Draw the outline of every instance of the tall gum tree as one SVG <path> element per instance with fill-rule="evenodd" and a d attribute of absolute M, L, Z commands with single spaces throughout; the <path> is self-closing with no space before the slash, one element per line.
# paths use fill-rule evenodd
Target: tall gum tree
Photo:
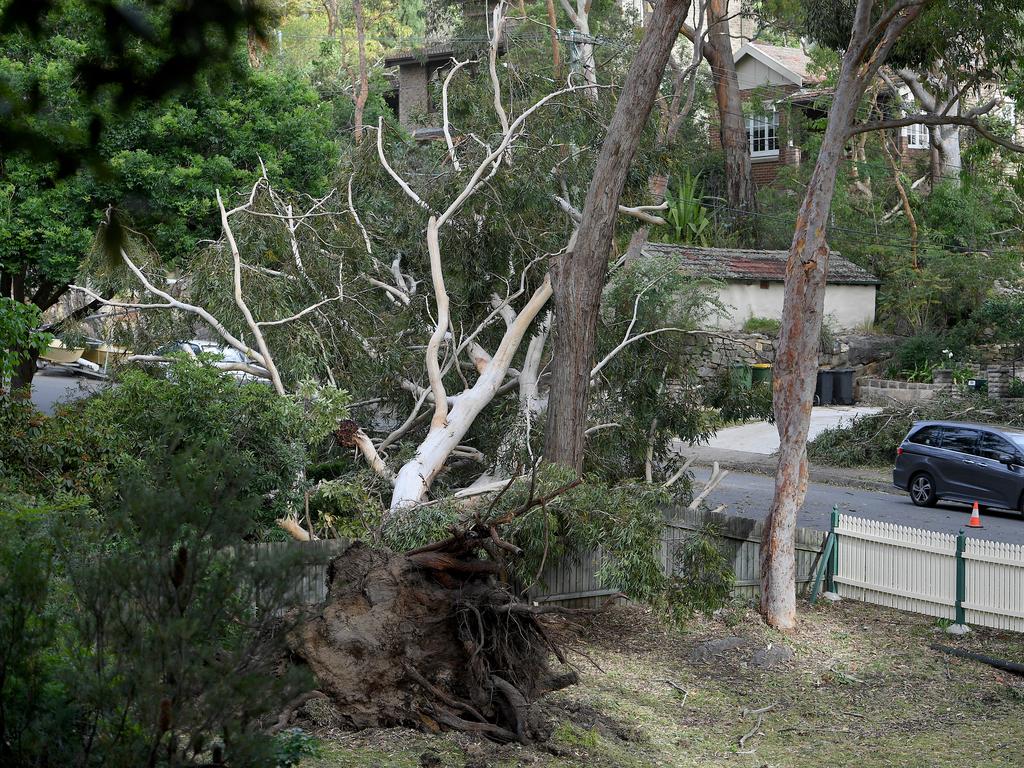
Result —
<path fill-rule="evenodd" d="M 1024 148 L 995 134 L 981 122 L 982 111 L 968 115 L 912 115 L 899 119 L 857 123 L 857 114 L 865 91 L 914 24 L 927 14 L 929 28 L 906 43 L 917 45 L 931 40 L 932 51 L 957 38 L 971 19 L 970 2 L 957 14 L 958 0 L 942 4 L 934 0 L 855 0 L 848 41 L 842 46 L 843 52 L 835 93 L 821 147 L 795 226 L 786 272 L 783 317 L 775 366 L 773 401 L 780 443 L 774 493 L 761 550 L 761 612 L 768 624 L 783 630 L 795 627 L 796 607 L 794 532 L 798 513 L 804 501 L 807 482 L 806 444 L 815 383 L 818 351 L 829 257 L 827 230 L 838 170 L 850 138 L 861 133 L 913 125 L 970 125 L 985 138 L 1016 152 Z M 1008 25 L 1019 32 L 1022 17 L 1020 4 L 1014 1 L 1007 10 L 1010 15 L 995 22 L 979 11 L 974 29 L 981 32 L 998 27 L 998 35 L 1004 34 Z M 835 18 L 824 19 L 822 5 L 849 11 L 843 0 L 810 1 L 818 11 L 806 18 L 828 25 L 834 35 Z"/>
<path fill-rule="evenodd" d="M 711 69 L 719 120 L 718 131 L 723 154 L 728 206 L 738 213 L 756 211 L 755 187 L 753 181 L 750 153 L 729 24 L 728 0 L 707 0 L 707 13 L 708 35 L 699 48 Z M 696 47 L 700 42 L 700 31 L 685 24 L 681 31 Z"/>
<path fill-rule="evenodd" d="M 578 472 L 582 470 L 588 396 L 596 344 L 599 304 L 606 277 L 619 200 L 648 118 L 652 110 L 667 62 L 690 7 L 690 0 L 662 0 L 654 8 L 637 52 L 630 66 L 600 152 L 578 227 L 578 235 L 571 249 L 554 267 L 554 354 L 544 451 L 546 459 L 571 467 Z"/>

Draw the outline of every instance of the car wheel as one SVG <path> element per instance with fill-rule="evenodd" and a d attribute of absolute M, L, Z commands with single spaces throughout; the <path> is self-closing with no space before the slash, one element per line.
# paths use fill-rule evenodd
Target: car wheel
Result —
<path fill-rule="evenodd" d="M 938 500 L 935 489 L 935 484 L 932 476 L 927 473 L 922 472 L 913 476 L 910 482 L 909 489 L 912 502 L 916 505 L 922 507 L 934 507 Z"/>

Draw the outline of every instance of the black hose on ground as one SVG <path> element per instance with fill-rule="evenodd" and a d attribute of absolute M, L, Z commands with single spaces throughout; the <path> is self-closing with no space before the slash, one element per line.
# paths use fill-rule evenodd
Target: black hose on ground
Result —
<path fill-rule="evenodd" d="M 1013 674 L 1024 677 L 1024 664 L 1017 663 L 1004 660 L 951 647 L 931 643 L 930 647 L 935 650 L 959 657 L 974 660 Z"/>

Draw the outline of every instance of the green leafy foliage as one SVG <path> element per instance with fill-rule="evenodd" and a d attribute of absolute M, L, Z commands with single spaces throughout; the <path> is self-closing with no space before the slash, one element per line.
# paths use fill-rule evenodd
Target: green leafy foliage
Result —
<path fill-rule="evenodd" d="M 143 476 L 167 449 L 169 435 L 173 435 L 175 450 L 189 455 L 210 445 L 232 445 L 234 460 L 243 467 L 253 495 L 261 500 L 256 529 L 244 532 L 260 535 L 273 529 L 273 521 L 288 509 L 301 509 L 303 487 L 300 480 L 310 450 L 325 440 L 346 412 L 348 397 L 343 391 L 300 387 L 297 394 L 283 398 L 261 383 L 241 383 L 200 360 L 180 359 L 171 364 L 167 377 L 155 377 L 138 370 L 126 370 L 117 386 L 47 417 L 34 410 L 29 402 L 9 397 L 0 398 L 0 424 L 11 437 L 0 446 L 0 481 L 23 493 L 49 498 L 61 492 L 87 495 L 98 509 L 106 510 L 120 503 L 115 480 L 124 471 Z"/>
<path fill-rule="evenodd" d="M 845 467 L 882 467 L 891 466 L 895 458 L 896 449 L 916 421 L 939 420 L 959 420 L 1022 427 L 1024 423 L 1024 409 L 1020 404 L 992 400 L 979 395 L 966 395 L 956 398 L 942 398 L 915 404 L 895 404 L 888 406 L 880 413 L 856 417 L 849 427 L 826 430 L 808 444 L 808 457 L 812 462 Z"/>
<path fill-rule="evenodd" d="M 709 522 L 696 531 L 686 536 L 673 554 L 674 575 L 670 578 L 669 599 L 677 619 L 687 619 L 699 612 L 709 614 L 727 604 L 735 584 L 735 576 L 730 559 L 723 548 L 724 540 L 718 527 Z"/>
<path fill-rule="evenodd" d="M 299 553 L 287 548 L 255 558 L 240 549 L 240 533 L 252 529 L 262 500 L 230 446 L 214 440 L 186 451 L 170 436 L 161 456 L 151 455 L 146 474 L 125 473 L 119 484 L 119 503 L 98 516 L 81 505 L 37 508 L 0 501 L 0 586 L 4 599 L 0 615 L 0 640 L 4 650 L 0 679 L 4 716 L 0 721 L 5 765 L 193 766 L 223 763 L 258 768 L 294 764 L 298 748 L 266 735 L 260 722 L 310 682 L 293 672 L 280 673 L 284 625 L 276 614 L 285 604 Z"/>
<path fill-rule="evenodd" d="M 741 375 L 739 368 L 732 368 L 722 372 L 707 386 L 706 403 L 717 410 L 721 423 L 743 422 L 754 420 L 774 423 L 774 414 L 772 398 L 772 387 L 770 382 L 760 382 L 752 385 Z"/>
<path fill-rule="evenodd" d="M 688 169 L 674 191 L 669 190 L 666 196 L 668 207 L 663 216 L 668 225 L 668 232 L 662 233 L 666 242 L 693 245 L 708 246 L 711 238 L 712 221 L 702 203 L 703 193 L 700 183 L 700 175 L 693 176 Z"/>
<path fill-rule="evenodd" d="M 540 582 L 545 565 L 574 559 L 599 549 L 602 555 L 596 575 L 600 583 L 683 619 L 696 610 L 715 610 L 721 585 L 728 581 L 728 565 L 696 551 L 691 556 L 705 577 L 716 574 L 710 582 L 699 584 L 666 577 L 659 554 L 667 506 L 690 495 L 690 484 L 685 478 L 670 491 L 655 484 L 629 483 L 611 485 L 594 478 L 589 478 L 519 516 L 502 528 L 502 536 L 523 549 L 522 555 L 507 562 L 510 582 L 523 592 Z M 471 514 L 454 503 L 444 502 L 417 509 L 413 514 L 398 512 L 387 519 L 383 531 L 384 542 L 393 549 L 403 551 L 443 538 L 467 523 Z M 572 472 L 556 465 L 541 465 L 532 479 L 514 483 L 482 514 L 484 520 L 502 519 L 527 505 L 531 499 L 544 498 L 571 484 Z M 705 545 L 714 534 L 707 531 Z"/>
<path fill-rule="evenodd" d="M 9 298 L 0 297 L 0 391 L 4 388 L 19 364 L 32 358 L 33 355 L 45 350 L 52 339 L 52 335 L 37 330 L 40 320 L 40 312 L 36 306 L 22 303 Z"/>
<path fill-rule="evenodd" d="M 0 293 L 47 308 L 55 303 L 98 245 L 109 255 L 125 244 L 128 226 L 166 261 L 176 265 L 203 239 L 213 238 L 220 232 L 214 194 L 218 188 L 227 197 L 249 180 L 262 161 L 282 187 L 322 195 L 337 158 L 332 103 L 322 101 L 307 79 L 283 67 L 250 71 L 236 42 L 240 23 L 263 20 L 261 3 L 207 2 L 200 11 L 189 3 L 143 4 L 126 11 L 117 3 L 50 0 L 40 4 L 39 28 L 0 25 L 0 104 L 10 107 L 0 127 L 35 139 L 6 146 L 0 165 Z M 122 39 L 110 38 L 127 17 L 137 25 Z M 109 218 L 102 240 L 95 242 L 96 226 Z M 95 78 L 113 77 L 115 81 L 97 90 Z M 116 78 L 130 71 L 139 78 L 126 83 Z M 204 62 L 200 57 L 204 51 L 217 56 Z M 182 79 L 160 83 L 170 73 Z M 6 3 L 8 12 L 21 3 Z"/>

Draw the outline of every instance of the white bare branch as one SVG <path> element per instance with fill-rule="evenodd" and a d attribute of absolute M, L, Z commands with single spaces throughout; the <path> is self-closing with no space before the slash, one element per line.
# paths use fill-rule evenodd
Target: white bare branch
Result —
<path fill-rule="evenodd" d="M 384 152 L 383 143 L 383 117 L 379 117 L 377 131 L 377 146 L 379 159 L 386 171 L 396 182 L 405 193 L 416 203 L 425 210 L 429 212 L 430 208 L 426 203 L 393 168 L 388 162 Z"/>
<path fill-rule="evenodd" d="M 442 379 L 439 356 L 440 346 L 449 328 L 449 298 L 445 285 L 441 260 L 438 231 L 438 220 L 432 215 L 428 221 L 426 234 L 431 274 L 437 313 L 435 328 L 428 342 L 426 352 L 426 365 L 429 383 L 434 396 L 435 408 L 431 426 L 438 427 L 445 424 L 448 410 L 447 397 Z"/>
<path fill-rule="evenodd" d="M 347 199 L 350 214 L 359 228 L 363 238 L 365 247 L 368 254 L 372 256 L 372 245 L 368 234 L 356 210 L 354 205 L 352 189 L 353 175 L 350 175 L 347 187 Z"/>
<path fill-rule="evenodd" d="M 452 61 L 454 65 L 447 74 L 442 85 L 442 109 L 443 131 L 450 158 L 454 168 L 457 172 L 461 171 L 461 165 L 458 159 L 451 133 L 448 109 L 448 91 L 450 83 L 456 73 L 464 66 L 471 63 L 475 63 L 473 59 L 460 62 L 453 58 Z"/>
<path fill-rule="evenodd" d="M 221 222 L 233 261 L 233 282 L 235 302 L 242 314 L 255 339 L 262 358 L 262 363 L 268 370 L 275 389 L 280 394 L 286 394 L 275 364 L 271 356 L 261 329 L 254 319 L 249 307 L 243 297 L 241 287 L 241 261 L 239 251 L 219 189 L 215 193 L 221 216 Z"/>

